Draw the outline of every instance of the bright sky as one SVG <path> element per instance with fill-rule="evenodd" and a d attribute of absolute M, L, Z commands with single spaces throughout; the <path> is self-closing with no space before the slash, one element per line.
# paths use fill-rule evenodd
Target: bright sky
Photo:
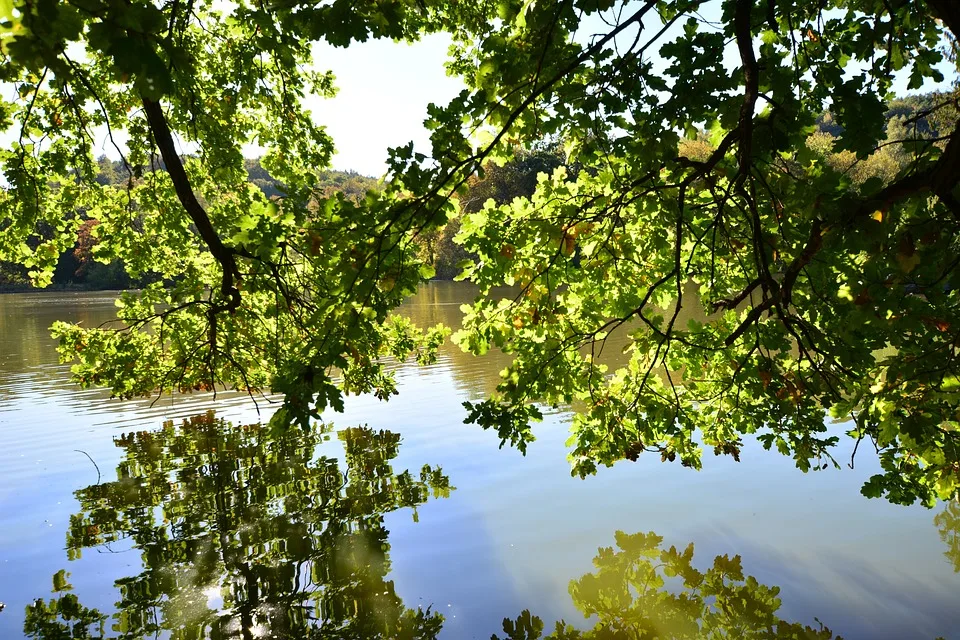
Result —
<path fill-rule="evenodd" d="M 428 133 L 422 126 L 429 103 L 446 104 L 464 87 L 461 80 L 447 76 L 444 67 L 450 40 L 446 35 L 430 35 L 414 45 L 381 40 L 352 45 L 348 48 L 335 48 L 325 43 L 314 48 L 316 68 L 333 70 L 339 95 L 332 99 L 310 99 L 307 104 L 317 122 L 326 126 L 336 145 L 337 153 L 333 160 L 334 169 L 354 170 L 363 174 L 378 177 L 386 172 L 387 148 L 404 145 L 413 140 L 418 149 L 429 153 Z"/>

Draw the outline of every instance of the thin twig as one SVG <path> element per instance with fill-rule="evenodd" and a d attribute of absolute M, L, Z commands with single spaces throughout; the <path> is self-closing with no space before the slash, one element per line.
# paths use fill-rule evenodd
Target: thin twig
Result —
<path fill-rule="evenodd" d="M 98 479 L 96 483 L 98 486 L 101 481 L 101 473 L 99 468 L 97 464 L 91 456 L 86 452 L 82 450 L 78 449 L 74 449 L 74 451 L 82 453 L 89 459 L 94 466 L 96 470 L 98 475 Z"/>

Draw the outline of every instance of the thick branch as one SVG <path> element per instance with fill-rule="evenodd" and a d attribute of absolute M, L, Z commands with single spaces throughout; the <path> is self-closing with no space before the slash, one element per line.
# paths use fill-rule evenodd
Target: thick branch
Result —
<path fill-rule="evenodd" d="M 953 190 L 960 181 L 960 140 L 958 136 L 959 122 L 935 169 L 931 178 L 931 188 L 956 217 L 960 220 L 960 203 L 953 194 Z M 955 0 L 926 0 L 937 18 L 941 20 L 952 33 L 955 40 L 960 38 L 960 4 Z"/>
<path fill-rule="evenodd" d="M 759 68 L 753 48 L 751 33 L 751 11 L 754 4 L 753 0 L 737 0 L 734 18 L 734 30 L 741 59 L 744 76 L 744 99 L 739 116 L 740 139 L 738 153 L 739 170 L 742 177 L 748 175 L 752 150 L 752 133 L 755 104 L 758 96 Z"/>
<path fill-rule="evenodd" d="M 897 202 L 926 191 L 934 193 L 956 216 L 960 218 L 960 204 L 952 193 L 960 181 L 960 123 L 958 123 L 946 147 L 937 162 L 927 170 L 913 173 L 893 183 L 851 208 L 846 218 L 847 225 L 879 209 L 885 210 Z M 751 11 L 754 4 L 752 0 L 737 0 L 734 17 L 734 30 L 743 68 L 745 89 L 738 125 L 739 135 L 738 163 L 741 179 L 749 173 L 753 127 L 753 114 L 757 97 L 759 67 L 752 47 L 751 30 Z M 813 221 L 806 245 L 787 268 L 781 284 L 770 292 L 770 297 L 752 309 L 744 321 L 725 341 L 728 346 L 736 342 L 751 325 L 756 322 L 764 311 L 774 305 L 790 305 L 793 289 L 801 272 L 822 248 L 824 223 L 818 218 Z M 960 34 L 960 4 L 954 0 L 925 0 L 933 13 L 956 35 Z M 734 300 L 741 301 L 756 287 L 757 280 L 747 286 Z"/>
<path fill-rule="evenodd" d="M 166 170 L 170 176 L 179 200 L 191 219 L 211 253 L 221 266 L 222 274 L 221 292 L 227 299 L 225 309 L 233 312 L 240 304 L 240 295 L 235 286 L 235 278 L 239 279 L 239 272 L 233 251 L 222 243 L 205 210 L 196 197 L 175 146 L 169 126 L 160 104 L 142 96 L 142 101 L 150 128 L 161 154 Z"/>
<path fill-rule="evenodd" d="M 725 340 L 725 346 L 730 347 L 759 319 L 762 313 L 774 305 L 774 298 L 770 297 L 751 309 L 746 317 L 741 323 Z"/>
<path fill-rule="evenodd" d="M 845 222 L 849 224 L 879 209 L 885 211 L 898 202 L 904 199 L 926 191 L 931 191 L 936 195 L 949 207 L 953 200 L 952 191 L 960 182 L 960 123 L 957 123 L 944 150 L 935 164 L 924 170 L 910 174 L 890 184 L 869 198 L 860 202 L 859 206 L 853 207 Z"/>
<path fill-rule="evenodd" d="M 823 222 L 818 218 L 814 218 L 806 245 L 800 254 L 794 259 L 786 270 L 780 289 L 780 299 L 787 305 L 791 304 L 792 291 L 801 270 L 808 265 L 813 258 L 821 250 L 823 238 Z"/>
<path fill-rule="evenodd" d="M 945 24 L 955 36 L 960 37 L 960 4 L 953 0 L 926 0 L 928 5 L 931 7 L 933 14 Z"/>
<path fill-rule="evenodd" d="M 762 278 L 756 278 L 747 285 L 740 293 L 733 297 L 728 299 L 723 299 L 713 302 L 712 306 L 714 312 L 726 309 L 731 309 L 735 308 L 741 303 L 758 287 L 763 283 Z"/>
<path fill-rule="evenodd" d="M 960 180 L 960 123 L 957 124 L 953 133 L 930 176 L 930 187 L 944 201 L 952 199 L 952 192 Z"/>

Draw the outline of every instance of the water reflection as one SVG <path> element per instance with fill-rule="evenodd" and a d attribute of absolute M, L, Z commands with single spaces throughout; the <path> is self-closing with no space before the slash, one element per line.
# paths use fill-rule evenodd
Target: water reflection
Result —
<path fill-rule="evenodd" d="M 750 638 L 770 640 L 832 640 L 836 636 L 818 620 L 815 627 L 781 619 L 777 614 L 780 608 L 779 587 L 761 584 L 753 577 L 744 575 L 740 556 L 717 555 L 710 566 L 699 568 L 695 565 L 693 543 L 681 550 L 663 545 L 663 538 L 653 532 L 629 534 L 618 531 L 615 535 L 616 547 L 601 548 L 593 561 L 596 570 L 570 582 L 569 590 L 574 605 L 594 626 L 586 632 L 559 620 L 547 637 L 543 621 L 526 609 L 515 619 L 503 619 L 504 640 L 536 640 L 543 637 L 555 640 L 694 640 L 702 638 Z M 297 616 L 299 599 L 282 590 L 262 592 L 260 610 L 270 607 L 276 614 L 267 622 L 259 618 L 246 634 L 242 628 L 208 622 L 207 626 L 195 626 L 185 621 L 175 603 L 184 598 L 181 592 L 158 585 L 169 601 L 152 606 L 155 626 L 131 627 L 123 611 L 113 628 L 121 638 L 143 638 L 162 629 L 172 630 L 171 638 L 285 637 L 316 638 L 436 638 L 444 619 L 433 613 L 403 609 L 388 583 L 383 583 L 382 564 L 377 563 L 376 577 L 360 580 L 365 587 L 356 592 L 348 610 L 341 610 L 336 622 L 312 625 Z M 84 607 L 73 593 L 64 571 L 54 576 L 54 591 L 59 597 L 48 601 L 38 600 L 26 610 L 25 634 L 47 640 L 58 638 L 104 639 L 107 616 L 97 610 Z M 389 596 L 389 624 L 382 607 L 365 607 L 370 601 L 366 587 L 388 588 L 381 596 Z M 335 580 L 327 575 L 326 588 L 335 588 Z M 229 609 L 219 614 L 236 623 Z M 158 610 L 165 625 L 156 627 Z M 350 560 L 351 571 L 357 571 L 355 559 Z M 294 628 L 288 625 L 295 618 L 299 621 Z"/>
<path fill-rule="evenodd" d="M 421 287 L 417 294 L 406 301 L 397 311 L 402 315 L 411 319 L 419 326 L 426 327 L 441 323 L 455 330 L 461 328 L 463 317 L 462 306 L 471 304 L 476 298 L 478 291 L 474 286 L 465 283 L 445 282 L 437 281 Z M 463 351 L 448 341 L 441 351 L 441 362 L 447 366 L 457 388 L 465 392 L 472 398 L 483 398 L 495 393 L 497 385 L 501 382 L 500 372 L 512 362 L 513 357 L 492 347 L 482 358 Z M 640 326 L 638 321 L 613 329 L 606 338 L 592 346 L 585 346 L 580 350 L 584 356 L 589 355 L 597 362 L 606 366 L 612 371 L 628 364 L 631 355 L 623 349 L 630 343 L 629 334 Z M 687 294 L 691 302 L 683 307 L 678 318 L 678 326 L 683 326 L 690 319 L 702 320 L 707 317 L 696 302 L 697 298 L 695 288 L 692 284 Z M 500 287 L 491 291 L 491 299 L 516 299 L 523 291 L 519 288 Z"/>
<path fill-rule="evenodd" d="M 779 587 L 759 584 L 755 578 L 744 575 L 740 556 L 716 556 L 711 566 L 701 570 L 693 566 L 694 544 L 690 544 L 682 551 L 672 546 L 668 550 L 663 544 L 663 538 L 653 533 L 627 534 L 617 531 L 615 548 L 601 548 L 594 560 L 595 570 L 570 583 L 570 594 L 578 610 L 596 622 L 592 629 L 582 632 L 560 620 L 546 638 L 557 640 L 591 639 L 670 640 L 709 638 L 749 638 L 807 640 L 831 640 L 833 633 L 821 624 L 814 627 L 786 621 L 776 616 L 780 606 Z M 526 610 L 515 620 L 504 619 L 503 630 L 508 640 L 534 640 L 543 637 L 544 622 Z"/>
<path fill-rule="evenodd" d="M 55 342 L 50 335 L 50 327 L 56 320 L 68 320 L 91 328 L 115 318 L 116 310 L 114 302 L 117 294 L 113 292 L 83 293 L 44 293 L 0 294 L 0 368 L 0 373 L 9 375 L 21 373 L 29 368 L 57 363 L 57 355 L 54 349 Z"/>
<path fill-rule="evenodd" d="M 954 572 L 960 573 L 960 501 L 950 501 L 945 506 L 943 510 L 935 516 L 934 523 L 941 539 L 947 548 L 943 553 L 953 568 Z"/>
<path fill-rule="evenodd" d="M 95 608 L 88 608 L 81 604 L 77 596 L 72 593 L 73 587 L 67 581 L 70 574 L 62 570 L 53 576 L 53 592 L 58 596 L 48 601 L 37 599 L 34 604 L 27 607 L 24 625 L 24 632 L 28 637 L 48 640 L 75 639 L 79 640 L 104 638 L 107 617 Z"/>
<path fill-rule="evenodd" d="M 82 510 L 71 517 L 66 541 L 69 560 L 79 560 L 86 550 L 140 553 L 140 573 L 114 581 L 118 596 L 112 614 L 84 606 L 63 569 L 53 576 L 53 599 L 38 599 L 25 610 L 24 634 L 42 640 L 67 638 L 190 639 L 437 638 L 444 618 L 429 609 L 405 607 L 390 579 L 389 542 L 383 516 L 404 507 L 413 510 L 431 498 L 448 497 L 452 488 L 440 469 L 424 466 L 418 475 L 394 471 L 390 462 L 399 455 L 399 435 L 358 426 L 335 433 L 343 446 L 343 460 L 316 454 L 318 445 L 335 435 L 321 428 L 275 433 L 260 425 L 233 426 L 210 412 L 155 431 L 130 433 L 114 439 L 124 454 L 113 481 L 97 483 L 75 492 Z M 616 533 L 616 548 L 599 549 L 593 571 L 569 583 L 573 602 L 594 627 L 584 632 L 560 621 L 551 638 L 699 638 L 706 637 L 831 639 L 831 631 L 781 620 L 779 588 L 765 586 L 743 573 L 740 557 L 716 556 L 711 567 L 695 566 L 692 543 L 684 549 L 667 548 L 656 533 Z M 526 610 L 515 620 L 503 620 L 508 639 L 542 638 L 544 623 Z M 958 510 L 943 513 L 946 528 L 956 525 Z"/>
<path fill-rule="evenodd" d="M 952 506 L 936 514 L 862 499 L 857 493 L 862 481 L 880 469 L 868 459 L 851 470 L 804 476 L 775 456 L 745 456 L 742 464 L 718 458 L 700 474 L 650 460 L 613 468 L 586 483 L 571 479 L 565 458 L 566 416 L 548 417 L 526 459 L 497 449 L 496 439 L 462 424 L 461 403 L 491 392 L 510 356 L 472 357 L 447 344 L 438 364 L 426 368 L 398 367 L 402 393 L 389 403 L 353 398 L 349 405 L 349 423 L 371 423 L 403 433 L 401 454 L 415 462 L 389 461 L 400 470 L 414 464 L 411 481 L 417 481 L 420 462 L 441 462 L 459 487 L 454 500 L 440 501 L 429 523 L 412 525 L 408 508 L 387 517 L 390 567 L 382 568 L 410 609 L 433 601 L 447 614 L 442 637 L 489 637 L 504 616 L 515 616 L 526 606 L 549 621 L 562 618 L 586 628 L 565 591 L 570 578 L 584 572 L 596 546 L 609 543 L 611 531 L 654 528 L 673 542 L 697 541 L 701 569 L 718 553 L 743 553 L 745 567 L 764 582 L 783 586 L 781 617 L 811 623 L 815 614 L 847 638 L 959 637 L 960 617 L 956 603 L 960 577 L 960 508 Z M 189 635 L 174 629 L 189 597 L 202 602 L 207 620 L 240 614 L 219 595 L 223 585 L 245 585 L 221 560 L 223 579 L 194 588 L 180 576 L 178 599 L 161 590 L 153 598 L 158 621 L 120 631 L 122 607 L 133 617 L 139 605 L 122 599 L 135 582 L 153 588 L 144 578 L 113 579 L 140 574 L 151 539 L 144 530 L 145 549 L 136 546 L 132 524 L 135 507 L 114 506 L 120 520 L 102 544 L 69 526 L 72 488 L 94 482 L 98 474 L 79 448 L 98 461 L 104 478 L 145 493 L 142 504 L 162 524 L 164 502 L 188 500 L 136 468 L 153 463 L 169 470 L 167 481 L 189 487 L 176 470 L 204 464 L 230 470 L 231 457 L 214 460 L 211 446 L 223 450 L 230 440 L 173 444 L 174 436 L 153 435 L 157 447 L 180 447 L 169 465 L 142 452 L 124 461 L 125 471 L 114 473 L 114 463 L 134 445 L 113 446 L 115 433 L 157 424 L 160 416 L 185 416 L 216 406 L 218 412 L 255 420 L 243 396 L 235 401 L 203 395 L 131 403 L 107 402 L 100 391 L 78 392 L 67 380 L 67 368 L 59 367 L 46 328 L 55 317 L 72 318 L 91 325 L 113 318 L 112 300 L 101 295 L 47 296 L 0 295 L 0 399 L 0 594 L 7 610 L 0 612 L 0 639 L 22 637 L 24 608 L 35 596 L 46 598 L 30 610 L 29 635 L 39 638 L 83 637 L 71 623 L 90 619 L 89 638 L 141 637 L 154 627 L 160 639 Z M 455 283 L 435 283 L 426 287 L 401 310 L 425 326 L 442 320 L 455 327 L 471 291 Z M 259 592 L 259 607 L 269 610 L 273 596 L 294 615 L 322 598 L 323 578 L 312 583 Z M 273 491 L 268 480 L 226 476 L 244 499 L 292 510 L 284 503 L 323 492 L 282 488 L 278 497 L 250 498 L 252 491 Z M 279 541 L 269 541 L 264 560 L 254 548 L 241 550 L 261 573 L 280 561 L 309 568 L 324 560 L 319 550 L 305 562 L 299 550 L 273 560 Z M 293 474 L 269 471 L 279 463 L 260 459 L 289 445 L 272 441 L 234 466 L 242 475 L 255 467 L 293 482 Z M 176 520 L 148 552 L 173 554 L 169 546 L 195 544 Z M 318 452 L 338 456 L 341 482 L 349 468 L 339 451 L 347 441 L 330 433 Z M 51 575 L 65 565 L 76 588 L 49 595 Z M 85 556 L 77 563 L 63 563 L 64 529 L 72 530 L 71 553 Z M 222 631 L 212 624 L 197 631 L 200 637 L 239 635 L 236 624 Z M 295 433 L 304 453 L 324 435 Z M 311 612 L 312 623 L 335 637 L 346 635 Z M 89 520 L 112 504 L 84 504 L 81 516 Z M 353 481 L 333 501 L 351 500 L 361 510 L 361 496 L 347 494 Z M 202 539 L 215 536 L 214 521 L 197 524 Z M 193 489 L 191 500 L 210 500 L 209 488 Z M 191 567 L 180 551 L 171 564 L 185 571 Z M 321 468 L 325 460 L 306 461 L 290 456 L 293 463 Z M 97 627 L 93 606 L 105 614 L 105 632 Z M 212 483 L 210 467 L 193 471 Z M 129 438 L 148 448 L 144 433 Z M 239 440 L 255 451 L 251 433 Z"/>
<path fill-rule="evenodd" d="M 125 452 L 114 481 L 93 485 L 75 492 L 83 510 L 72 517 L 67 535 L 68 557 L 77 560 L 86 548 L 99 547 L 116 552 L 132 547 L 140 552 L 142 572 L 116 581 L 119 598 L 106 637 L 100 629 L 105 616 L 81 605 L 60 573 L 54 580 L 55 600 L 37 601 L 27 609 L 25 633 L 34 638 L 88 637 L 253 638 L 378 637 L 433 638 L 443 619 L 428 609 L 406 609 L 386 576 L 390 569 L 384 514 L 403 508 L 415 508 L 432 497 L 446 497 L 453 487 L 439 469 L 424 466 L 417 477 L 408 472 L 395 473 L 390 463 L 398 454 L 398 434 L 357 427 L 337 432 L 345 452 L 345 471 L 338 459 L 315 455 L 316 446 L 331 435 L 321 429 L 274 434 L 260 425 L 234 426 L 207 413 L 153 432 L 131 433 L 115 440 Z"/>

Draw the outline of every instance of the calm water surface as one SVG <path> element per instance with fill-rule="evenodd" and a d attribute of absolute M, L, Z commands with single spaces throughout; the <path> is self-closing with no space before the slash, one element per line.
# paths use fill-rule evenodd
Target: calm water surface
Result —
<path fill-rule="evenodd" d="M 781 617 L 813 625 L 814 616 L 846 638 L 960 638 L 960 512 L 899 507 L 859 496 L 859 486 L 877 467 L 868 455 L 859 455 L 856 468 L 801 474 L 783 457 L 748 446 L 739 464 L 728 458 L 705 458 L 703 471 L 695 472 L 648 457 L 618 465 L 584 481 L 571 478 L 565 456 L 568 415 L 548 415 L 526 457 L 499 446 L 495 435 L 464 424 L 462 402 L 491 392 L 506 361 L 497 355 L 478 360 L 447 346 L 433 367 L 399 366 L 399 395 L 387 403 L 351 397 L 345 414 L 325 416 L 333 427 L 274 436 L 254 425 L 271 410 L 237 394 L 199 395 L 126 402 L 112 401 L 101 390 L 82 391 L 70 384 L 68 367 L 59 364 L 47 327 L 58 318 L 95 325 L 114 317 L 110 294 L 46 294 L 0 295 L 0 603 L 0 640 L 23 638 L 25 618 L 35 637 L 55 637 L 51 620 L 95 608 L 107 616 L 106 637 L 192 637 L 191 628 L 215 637 L 292 637 L 318 619 L 341 635 L 366 635 L 419 610 L 444 614 L 442 638 L 487 638 L 522 610 L 588 627 L 568 595 L 568 582 L 591 570 L 598 547 L 612 546 L 615 532 L 656 531 L 668 545 L 696 545 L 695 565 L 708 566 L 716 554 L 741 554 L 745 572 L 781 589 Z M 418 322 L 455 324 L 471 290 L 451 282 L 427 285 L 403 310 Z"/>

